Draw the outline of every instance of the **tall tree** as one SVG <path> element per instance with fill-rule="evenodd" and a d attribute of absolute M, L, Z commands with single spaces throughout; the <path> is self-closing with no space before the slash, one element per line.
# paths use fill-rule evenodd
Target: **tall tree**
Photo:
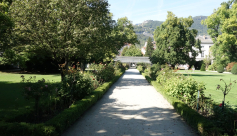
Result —
<path fill-rule="evenodd" d="M 236 27 L 237 29 L 237 24 L 236 19 L 237 21 L 237 14 L 236 16 L 237 10 L 237 1 L 235 0 L 231 0 L 227 2 L 223 2 L 219 8 L 214 10 L 213 14 L 212 14 L 204 21 L 201 22 L 206 25 L 208 29 L 208 33 L 212 38 L 214 44 L 212 47 L 212 53 L 215 58 L 216 62 L 220 64 L 226 65 L 227 63 L 237 61 L 237 32 Z"/>
<path fill-rule="evenodd" d="M 108 6 L 108 2 L 103 0 L 90 0 L 86 1 L 82 0 L 30 0 L 32 1 L 24 0 L 15 0 L 12 4 L 10 11 L 11 16 L 14 18 L 15 23 L 14 34 L 18 37 L 17 41 L 19 42 L 13 49 L 19 52 L 25 52 L 41 56 L 50 57 L 60 62 L 64 62 L 66 68 L 71 60 L 76 58 L 76 57 L 84 60 L 91 56 L 99 50 L 104 50 L 108 44 L 103 44 L 108 42 L 108 37 L 112 30 L 114 22 L 109 14 Z"/>
<path fill-rule="evenodd" d="M 8 13 L 9 7 L 7 2 L 1 2 L 0 5 L 0 52 L 5 52 L 3 51 L 8 47 L 10 38 L 9 32 L 12 28 L 14 25 L 13 21 L 10 17 Z M 0 54 L 1 56 L 1 53 Z"/>
<path fill-rule="evenodd" d="M 150 59 L 153 64 L 158 63 L 163 64 L 167 63 L 172 65 L 181 64 L 191 63 L 191 62 L 195 61 L 195 57 L 198 55 L 198 51 L 195 49 L 198 49 L 200 53 L 201 50 L 200 43 L 199 39 L 196 42 L 195 38 L 197 34 L 197 30 L 193 29 L 191 30 L 189 29 L 193 23 L 193 20 L 191 16 L 187 18 L 179 18 L 175 16 L 172 12 L 168 12 L 167 18 L 165 22 L 159 27 L 155 30 L 154 35 L 154 40 L 155 38 L 157 48 L 156 49 L 153 53 L 151 58 Z"/>
<path fill-rule="evenodd" d="M 134 45 L 131 45 L 126 51 L 124 56 L 142 56 L 141 50 Z"/>
<path fill-rule="evenodd" d="M 152 40 L 149 36 L 147 43 L 145 56 L 151 57 L 154 50 L 154 46 L 153 45 Z"/>

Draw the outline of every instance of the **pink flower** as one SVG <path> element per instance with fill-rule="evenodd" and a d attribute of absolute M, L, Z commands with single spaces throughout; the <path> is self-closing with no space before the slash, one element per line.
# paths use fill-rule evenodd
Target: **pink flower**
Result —
<path fill-rule="evenodd" d="M 28 90 L 31 91 L 31 87 L 29 87 Z"/>
<path fill-rule="evenodd" d="M 49 85 L 45 85 L 46 89 L 48 86 Z"/>

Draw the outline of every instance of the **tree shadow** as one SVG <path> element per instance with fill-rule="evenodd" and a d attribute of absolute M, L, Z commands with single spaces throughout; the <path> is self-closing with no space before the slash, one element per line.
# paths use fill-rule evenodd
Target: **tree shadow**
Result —
<path fill-rule="evenodd" d="M 208 76 L 219 76 L 219 77 L 224 75 L 216 75 L 212 74 L 214 75 L 210 74 L 206 75 L 200 74 L 184 74 L 182 75 L 189 76 L 201 76 L 199 77 L 205 76 L 203 77 Z"/>

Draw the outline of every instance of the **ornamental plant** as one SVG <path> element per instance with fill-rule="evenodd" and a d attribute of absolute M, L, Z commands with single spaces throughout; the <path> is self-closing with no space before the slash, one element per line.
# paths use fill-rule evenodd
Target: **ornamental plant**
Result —
<path fill-rule="evenodd" d="M 205 64 L 202 64 L 200 71 L 206 71 L 205 68 Z"/>
<path fill-rule="evenodd" d="M 224 87 L 222 87 L 219 83 L 217 86 L 216 90 L 221 90 L 223 93 L 224 97 L 222 103 L 222 110 L 224 110 L 225 98 L 225 97 L 235 85 L 236 84 L 236 80 L 235 79 L 232 83 L 230 78 L 230 83 L 228 84 L 222 79 L 219 80 L 223 82 L 224 82 Z"/>
<path fill-rule="evenodd" d="M 25 83 L 25 88 L 24 86 L 23 92 L 25 99 L 33 99 L 35 100 L 35 104 L 34 108 L 37 119 L 39 118 L 39 103 L 42 99 L 44 97 L 48 96 L 52 93 L 51 90 L 52 88 L 50 84 L 48 82 L 47 84 L 44 78 L 41 78 L 43 79 L 37 81 L 36 78 L 36 76 L 31 77 L 30 75 L 29 79 L 25 79 L 24 75 L 21 76 L 22 80 L 22 81 L 20 82 Z"/>
<path fill-rule="evenodd" d="M 232 68 L 231 73 L 235 75 L 237 75 L 237 64 L 235 64 Z"/>
<path fill-rule="evenodd" d="M 224 71 L 224 67 L 221 65 L 219 65 L 217 69 L 218 73 L 223 73 Z"/>
<path fill-rule="evenodd" d="M 91 93 L 93 90 L 93 88 L 91 80 L 84 77 L 82 73 L 74 67 L 69 67 L 69 69 L 64 71 L 65 72 L 64 75 L 65 75 L 61 83 L 57 92 L 57 97 L 58 95 L 59 99 L 63 101 L 65 107 L 66 106 L 71 105 L 71 104 L 80 99 Z"/>

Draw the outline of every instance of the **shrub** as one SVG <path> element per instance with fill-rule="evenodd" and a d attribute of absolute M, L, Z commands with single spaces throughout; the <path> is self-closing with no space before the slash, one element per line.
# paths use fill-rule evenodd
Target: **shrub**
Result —
<path fill-rule="evenodd" d="M 218 73 L 223 73 L 224 71 L 224 67 L 221 65 L 219 65 L 217 69 Z"/>
<path fill-rule="evenodd" d="M 237 62 L 230 62 L 232 63 L 228 63 L 227 67 L 226 65 L 226 70 L 227 72 L 231 72 L 232 69 L 235 64 L 237 64 Z"/>
<path fill-rule="evenodd" d="M 205 64 L 202 64 L 200 71 L 206 71 L 205 68 Z"/>
<path fill-rule="evenodd" d="M 93 91 L 92 83 L 91 83 L 90 79 L 85 78 L 81 73 L 82 72 L 78 71 L 73 67 L 69 67 L 69 70 L 64 71 L 65 76 L 62 81 L 57 92 L 58 93 L 57 96 L 63 101 L 64 105 L 70 105 L 74 102 L 84 97 L 89 94 Z"/>
<path fill-rule="evenodd" d="M 212 67 L 214 66 L 210 65 L 208 67 L 209 72 L 210 70 L 211 72 L 213 68 Z"/>
<path fill-rule="evenodd" d="M 237 64 L 235 64 L 232 68 L 231 73 L 235 75 L 237 75 Z"/>

